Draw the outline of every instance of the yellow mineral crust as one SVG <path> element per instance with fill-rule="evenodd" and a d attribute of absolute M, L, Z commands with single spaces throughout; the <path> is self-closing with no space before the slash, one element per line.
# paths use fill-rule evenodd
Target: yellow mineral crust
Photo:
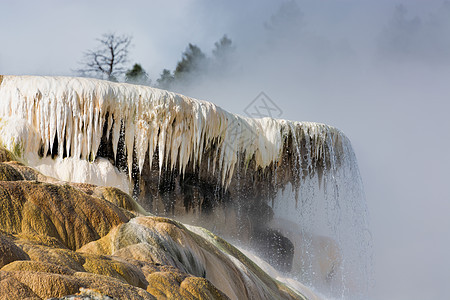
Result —
<path fill-rule="evenodd" d="M 134 218 L 127 223 L 119 225 L 107 235 L 80 248 L 77 252 L 84 253 L 90 253 L 98 255 L 111 255 L 130 259 L 134 259 L 172 266 L 186 273 L 192 274 L 197 277 L 204 277 L 229 297 L 233 299 L 303 299 L 298 295 L 293 293 L 272 279 L 261 270 L 250 263 L 246 257 L 231 245 L 227 244 L 225 252 L 221 250 L 200 236 L 190 231 L 180 223 L 167 218 L 146 216 Z M 173 286 L 173 282 L 181 282 L 180 276 L 167 276 L 161 277 L 161 274 L 153 274 L 147 278 L 152 287 L 152 292 L 159 293 L 157 286 Z M 165 296 L 172 297 L 178 296 L 178 290 L 171 288 Z"/>
<path fill-rule="evenodd" d="M 260 281 L 241 267 L 239 262 L 235 261 L 181 224 L 170 219 L 149 216 L 133 218 L 135 214 L 125 209 L 141 210 L 125 195 L 113 188 L 101 188 L 91 185 L 69 185 L 58 181 L 54 184 L 25 179 L 30 177 L 51 180 L 19 163 L 8 161 L 1 164 L 5 181 L 0 181 L 0 275 L 0 299 L 45 299 L 92 292 L 98 295 L 107 295 L 116 299 L 284 299 L 301 297 L 288 297 L 285 288 L 274 283 L 268 291 L 264 284 L 259 287 L 265 294 L 265 298 L 256 292 Z M 229 282 L 221 287 L 229 288 L 225 292 L 212 281 L 219 283 L 222 279 Z M 243 291 L 231 291 L 240 287 Z"/>

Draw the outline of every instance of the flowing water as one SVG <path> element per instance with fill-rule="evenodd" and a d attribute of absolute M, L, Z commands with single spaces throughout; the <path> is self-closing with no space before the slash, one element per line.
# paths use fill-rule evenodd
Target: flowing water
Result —
<path fill-rule="evenodd" d="M 45 174 L 62 180 L 115 186 L 131 193 L 151 212 L 174 217 L 192 224 L 204 226 L 235 241 L 247 249 L 256 244 L 253 251 L 277 268 L 277 273 L 265 266 L 266 271 L 299 289 L 308 287 L 324 297 L 340 299 L 366 299 L 371 281 L 371 239 L 363 187 L 355 156 L 348 138 L 338 129 L 323 124 L 270 119 L 250 119 L 229 113 L 211 103 L 148 87 L 113 83 L 90 79 L 58 77 L 0 76 L 0 131 L 3 144 L 27 162 Z"/>

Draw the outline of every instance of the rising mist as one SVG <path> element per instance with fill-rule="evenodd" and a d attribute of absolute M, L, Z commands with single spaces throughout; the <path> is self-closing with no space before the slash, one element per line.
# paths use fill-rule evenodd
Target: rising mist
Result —
<path fill-rule="evenodd" d="M 245 115 L 245 109 L 262 90 L 281 108 L 283 119 L 323 122 L 341 128 L 351 140 L 358 159 L 368 200 L 374 244 L 375 298 L 401 299 L 446 298 L 450 292 L 446 272 L 450 267 L 448 238 L 450 225 L 448 216 L 450 195 L 447 182 L 450 163 L 447 153 L 449 146 L 449 112 L 450 19 L 448 2 L 438 0 L 428 1 L 377 1 L 338 0 L 334 1 L 209 1 L 155 2 L 133 1 L 126 7 L 119 1 L 91 3 L 86 1 L 68 5 L 50 1 L 21 5 L 9 0 L 0 13 L 5 23 L 15 24 L 14 29 L 4 30 L 0 55 L 0 73 L 13 74 L 70 75 L 83 50 L 90 47 L 90 43 L 104 31 L 130 32 L 135 38 L 132 54 L 155 80 L 164 68 L 173 69 L 188 43 L 196 44 L 209 54 L 215 42 L 225 33 L 231 38 L 235 47 L 234 61 L 227 73 L 205 76 L 190 85 L 176 88 L 190 96 L 211 101 L 230 111 Z M 73 14 L 80 18 L 66 18 Z"/>

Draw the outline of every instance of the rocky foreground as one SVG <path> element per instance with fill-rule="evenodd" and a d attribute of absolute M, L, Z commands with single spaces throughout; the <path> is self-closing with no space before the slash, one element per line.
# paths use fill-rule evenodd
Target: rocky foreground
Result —
<path fill-rule="evenodd" d="M 62 182 L 44 175 L 16 161 L 14 155 L 0 147 L 0 299 L 46 299 L 51 298 L 74 299 L 271 299 L 305 299 L 267 275 L 236 249 L 218 237 L 200 228 L 188 228 L 173 220 L 149 215 L 128 195 L 115 188 Z"/>

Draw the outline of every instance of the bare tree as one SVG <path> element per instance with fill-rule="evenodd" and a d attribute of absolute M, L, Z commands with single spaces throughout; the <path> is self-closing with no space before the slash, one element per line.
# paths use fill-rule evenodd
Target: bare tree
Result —
<path fill-rule="evenodd" d="M 103 34 L 101 38 L 97 39 L 99 45 L 96 50 L 89 50 L 84 53 L 84 60 L 79 63 L 83 65 L 83 67 L 77 70 L 80 74 L 103 78 L 113 81 L 117 81 L 117 77 L 126 71 L 125 65 L 128 61 L 128 49 L 131 43 L 132 37 L 128 35 L 117 35 L 112 33 L 110 34 Z"/>

